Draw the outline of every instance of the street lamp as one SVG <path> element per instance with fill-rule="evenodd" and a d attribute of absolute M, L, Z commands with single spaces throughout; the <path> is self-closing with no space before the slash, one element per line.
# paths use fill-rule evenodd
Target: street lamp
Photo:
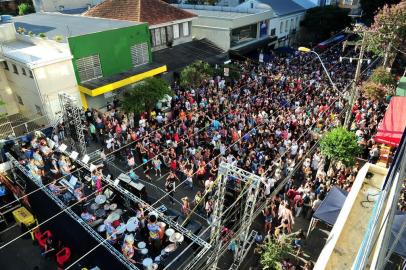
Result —
<path fill-rule="evenodd" d="M 335 84 L 332 80 L 329 73 L 322 60 L 318 53 L 306 47 L 300 47 L 299 46 L 298 51 L 305 53 L 312 53 L 316 55 L 320 61 L 321 64 L 330 82 L 333 87 L 334 90 L 337 91 L 338 94 L 340 94 L 340 96 L 346 98 L 338 89 Z"/>

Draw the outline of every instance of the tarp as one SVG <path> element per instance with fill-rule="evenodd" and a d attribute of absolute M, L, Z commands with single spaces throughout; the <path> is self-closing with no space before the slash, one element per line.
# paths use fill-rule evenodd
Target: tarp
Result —
<path fill-rule="evenodd" d="M 390 242 L 389 240 L 390 245 L 394 242 L 397 235 L 401 229 L 403 223 L 406 222 L 406 213 L 400 212 L 400 211 L 395 215 L 394 220 L 392 226 L 391 233 Z M 403 257 L 404 258 L 406 258 L 406 235 L 405 231 L 404 231 L 397 243 L 395 247 L 394 252 Z"/>
<path fill-rule="evenodd" d="M 337 218 L 343 205 L 348 194 L 349 193 L 337 187 L 333 187 L 329 192 L 318 208 L 314 213 L 313 217 L 322 221 L 330 225 L 334 225 Z"/>
<path fill-rule="evenodd" d="M 403 76 L 400 80 L 398 86 L 396 90 L 396 96 L 406 96 L 406 76 Z"/>
<path fill-rule="evenodd" d="M 378 131 L 375 137 L 374 137 L 377 142 L 392 146 L 398 146 L 400 142 L 403 133 L 406 126 L 406 115 L 405 111 L 406 105 L 406 97 L 395 96 L 391 98 L 391 100 L 384 117 L 378 128 Z"/>

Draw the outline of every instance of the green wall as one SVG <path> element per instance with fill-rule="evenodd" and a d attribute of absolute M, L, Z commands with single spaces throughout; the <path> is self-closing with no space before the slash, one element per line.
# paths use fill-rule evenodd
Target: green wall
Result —
<path fill-rule="evenodd" d="M 116 29 L 79 36 L 69 37 L 68 41 L 73 58 L 72 60 L 76 77 L 79 84 L 80 80 L 77 70 L 76 60 L 80 58 L 96 54 L 99 54 L 104 77 L 126 71 L 133 67 L 132 62 L 130 49 L 133 45 L 145 42 L 147 42 L 149 46 L 149 58 L 151 63 L 151 51 L 150 34 L 147 23 L 128 27 Z"/>

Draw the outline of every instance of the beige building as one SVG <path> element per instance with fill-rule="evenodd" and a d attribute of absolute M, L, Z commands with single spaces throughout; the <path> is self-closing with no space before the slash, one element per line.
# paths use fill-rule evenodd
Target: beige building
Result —
<path fill-rule="evenodd" d="M 1 61 L 0 76 L 0 95 L 2 99 L 6 104 L 6 111 L 8 115 L 20 113 L 31 119 L 38 117 L 46 117 L 50 120 L 55 119 L 60 111 L 58 93 L 63 92 L 74 96 L 78 96 L 77 85 L 72 63 L 72 57 L 67 44 L 41 38 L 17 33 L 13 22 L 0 24 L 0 44 L 1 49 L 0 54 Z"/>

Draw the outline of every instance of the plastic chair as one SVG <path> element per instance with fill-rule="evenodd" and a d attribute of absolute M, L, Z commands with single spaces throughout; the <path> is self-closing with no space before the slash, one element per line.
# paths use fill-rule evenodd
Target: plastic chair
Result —
<path fill-rule="evenodd" d="M 56 255 L 56 260 L 59 266 L 63 266 L 70 258 L 71 254 L 71 251 L 69 247 L 63 247 Z"/>
<path fill-rule="evenodd" d="M 37 239 L 39 245 L 41 249 L 44 249 L 45 247 L 46 242 L 48 238 L 52 237 L 52 233 L 48 230 L 47 230 L 43 233 L 42 233 L 39 239 Z"/>
<path fill-rule="evenodd" d="M 33 240 L 37 240 L 35 241 L 39 242 L 39 238 L 40 240 L 42 234 L 39 228 L 37 228 L 32 231 L 33 239 Z"/>

